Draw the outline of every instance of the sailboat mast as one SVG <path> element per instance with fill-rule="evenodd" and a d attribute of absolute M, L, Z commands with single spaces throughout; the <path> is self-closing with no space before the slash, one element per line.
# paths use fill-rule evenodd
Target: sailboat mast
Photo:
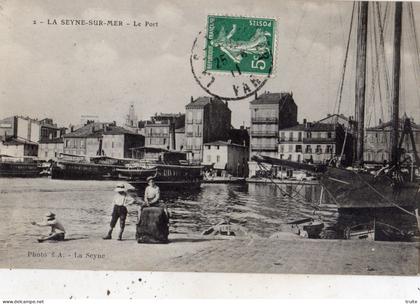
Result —
<path fill-rule="evenodd" d="M 393 79 L 392 102 L 392 118 L 391 141 L 391 160 L 392 164 L 397 164 L 399 160 L 398 146 L 399 128 L 399 110 L 400 76 L 401 54 L 401 43 L 402 21 L 402 2 L 395 2 L 394 33 L 394 39 L 393 70 Z"/>
<path fill-rule="evenodd" d="M 355 110 L 357 127 L 356 138 L 356 151 L 355 159 L 356 163 L 360 165 L 363 163 L 364 141 L 364 127 L 365 105 L 366 77 L 367 40 L 368 9 L 368 1 L 363 1 L 358 3 L 359 5 L 359 9 L 357 33 L 357 43 L 356 66 L 356 78 L 355 101 Z"/>

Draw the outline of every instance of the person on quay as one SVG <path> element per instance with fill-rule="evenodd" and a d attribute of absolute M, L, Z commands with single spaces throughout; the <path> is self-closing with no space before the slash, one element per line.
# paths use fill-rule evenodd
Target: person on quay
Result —
<path fill-rule="evenodd" d="M 105 237 L 103 237 L 104 240 L 108 240 L 112 239 L 112 233 L 115 226 L 119 219 L 120 225 L 120 231 L 118 236 L 118 240 L 122 240 L 122 236 L 124 231 L 126 218 L 128 213 L 127 206 L 136 203 L 136 200 L 129 192 L 134 189 L 124 184 L 118 184 L 114 190 L 116 193 L 113 200 L 113 209 L 112 216 L 110 224 L 110 229 Z"/>
<path fill-rule="evenodd" d="M 36 223 L 38 222 L 32 221 L 31 224 L 34 225 L 42 227 L 51 227 L 51 230 L 48 236 L 43 237 L 38 239 L 38 242 L 42 242 L 51 240 L 52 241 L 64 241 L 65 237 L 65 229 L 61 222 L 56 219 L 56 215 L 52 212 L 48 212 L 45 216 L 45 220 L 42 222 Z"/>
<path fill-rule="evenodd" d="M 144 201 L 146 205 L 147 206 L 151 206 L 155 204 L 159 201 L 160 197 L 160 191 L 159 187 L 155 184 L 155 180 L 153 176 L 149 176 L 147 179 L 148 185 L 145 190 L 144 197 Z"/>
<path fill-rule="evenodd" d="M 159 202 L 160 196 L 160 188 L 155 184 L 155 180 L 153 176 L 149 176 L 146 180 L 148 184 L 148 185 L 145 189 L 143 202 L 140 205 L 138 211 L 137 224 L 139 224 L 140 223 L 141 213 L 143 209 L 157 204 Z"/>
<path fill-rule="evenodd" d="M 139 208 L 136 232 L 136 238 L 138 243 L 168 243 L 169 225 L 169 213 L 165 206 L 161 206 L 160 195 L 160 189 L 155 183 L 154 175 L 147 178 L 148 185 L 145 190 L 143 203 Z"/>

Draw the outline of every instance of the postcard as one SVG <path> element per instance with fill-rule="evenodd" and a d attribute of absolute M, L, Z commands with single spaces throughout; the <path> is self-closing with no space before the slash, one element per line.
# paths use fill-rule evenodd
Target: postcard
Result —
<path fill-rule="evenodd" d="M 414 2 L 264 1 L 101 1 L 21 1 L 0 1 L 0 63 L 3 75 L 0 80 L 0 205 L 3 217 L 0 223 L 0 268 L 81 270 L 361 275 L 417 275 L 419 271 L 420 133 L 420 59 L 419 54 L 420 4 Z"/>

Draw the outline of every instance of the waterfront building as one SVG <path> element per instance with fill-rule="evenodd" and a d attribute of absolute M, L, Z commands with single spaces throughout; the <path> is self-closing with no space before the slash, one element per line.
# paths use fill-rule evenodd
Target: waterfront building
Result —
<path fill-rule="evenodd" d="M 239 145 L 229 140 L 227 141 L 217 141 L 204 144 L 202 165 L 211 168 L 215 172 L 217 176 L 222 176 L 226 174 L 229 174 L 233 176 L 240 176 L 242 177 L 247 176 L 247 165 L 249 157 L 249 153 L 248 146 L 244 145 Z"/>
<path fill-rule="evenodd" d="M 218 98 L 204 96 L 194 100 L 191 96 L 191 101 L 186 105 L 185 128 L 185 150 L 190 152 L 189 156 L 191 162 L 200 163 L 203 159 L 203 144 L 206 143 L 218 140 L 227 140 L 229 136 L 229 131 L 231 128 L 231 111 L 229 108 L 227 103 Z"/>
<path fill-rule="evenodd" d="M 331 123 L 321 123 L 317 122 L 313 123 L 309 123 L 304 120 L 304 123 L 288 128 L 281 129 L 279 132 L 279 153 L 277 157 L 281 159 L 285 159 L 297 162 L 316 163 L 314 164 L 327 163 L 335 157 L 340 155 L 342 151 L 343 142 L 345 135 L 345 131 L 342 125 Z M 343 158 L 349 157 L 348 156 L 349 149 L 343 150 Z"/>
<path fill-rule="evenodd" d="M 37 157 L 38 153 L 38 143 L 18 138 L 12 137 L 7 138 L 7 139 L 0 141 L 0 154 L 9 156 L 17 158 L 32 157 Z"/>
<path fill-rule="evenodd" d="M 126 158 L 131 157 L 131 153 L 130 149 L 136 147 L 144 146 L 144 136 L 132 132 L 121 127 L 115 125 L 115 123 L 99 123 L 97 122 L 88 124 L 70 133 L 64 135 L 64 153 L 84 156 L 88 157 L 97 156 L 108 156 L 118 158 Z"/>
<path fill-rule="evenodd" d="M 340 114 L 326 114 L 328 115 L 324 118 L 318 121 L 319 123 L 332 124 L 339 124 L 348 129 L 349 130 L 351 130 L 351 118 L 344 116 L 346 115 Z"/>
<path fill-rule="evenodd" d="M 0 120 L 0 137 L 4 140 L 11 137 L 17 139 L 36 143 L 40 140 L 41 124 L 38 120 L 27 117 L 19 116 L 12 116 Z"/>
<path fill-rule="evenodd" d="M 56 123 L 54 123 L 52 119 L 48 118 L 47 118 L 40 120 L 40 140 L 61 138 L 66 132 L 67 128 L 63 127 L 58 127 Z"/>
<path fill-rule="evenodd" d="M 43 138 L 39 141 L 38 148 L 38 158 L 41 160 L 50 161 L 48 160 L 52 160 L 56 161 L 60 154 L 60 153 L 64 153 L 64 141 L 62 137 L 57 137 L 59 138 Z"/>
<path fill-rule="evenodd" d="M 279 130 L 297 125 L 297 106 L 294 101 L 292 93 L 272 93 L 266 92 L 258 97 L 257 95 L 254 100 L 250 102 L 251 121 L 250 132 L 250 158 L 254 155 L 262 155 L 274 157 L 278 157 Z M 250 160 L 249 167 L 250 176 L 254 176 L 259 169 L 258 164 Z"/>
<path fill-rule="evenodd" d="M 368 162 L 379 162 L 379 163 L 390 160 L 391 146 L 390 138 L 392 126 L 391 122 L 383 122 L 380 120 L 378 125 L 373 127 L 367 128 L 365 132 L 365 143 L 364 160 Z M 411 126 L 418 156 L 419 156 L 420 146 L 420 125 L 416 124 L 411 118 Z M 414 159 L 414 151 L 412 147 L 411 141 L 409 136 L 405 136 L 402 146 L 406 153 Z M 406 116 L 405 116 L 400 119 L 399 138 L 402 136 L 404 123 Z"/>
<path fill-rule="evenodd" d="M 15 157 L 22 158 L 27 156 L 34 157 L 38 156 L 38 141 L 40 140 L 41 132 L 41 125 L 39 121 L 28 117 L 18 116 L 12 116 L 0 120 L 0 154 L 3 154 Z"/>
<path fill-rule="evenodd" d="M 151 120 L 146 122 L 145 127 L 145 146 L 150 147 L 160 148 L 170 150 L 177 150 L 176 135 L 176 130 L 185 126 L 185 114 L 160 113 L 155 115 L 151 117 Z"/>

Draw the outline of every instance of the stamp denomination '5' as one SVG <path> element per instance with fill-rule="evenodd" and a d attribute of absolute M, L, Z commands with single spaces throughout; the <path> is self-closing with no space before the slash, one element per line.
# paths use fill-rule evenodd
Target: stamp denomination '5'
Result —
<path fill-rule="evenodd" d="M 219 16 L 209 15 L 207 25 L 207 39 L 205 61 L 205 71 L 238 71 L 241 73 L 247 73 L 267 75 L 271 73 L 273 64 L 275 47 L 274 46 L 276 27 L 276 19 L 223 16 Z"/>

